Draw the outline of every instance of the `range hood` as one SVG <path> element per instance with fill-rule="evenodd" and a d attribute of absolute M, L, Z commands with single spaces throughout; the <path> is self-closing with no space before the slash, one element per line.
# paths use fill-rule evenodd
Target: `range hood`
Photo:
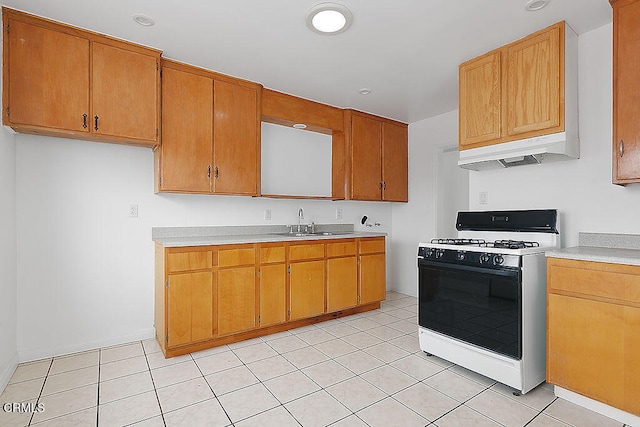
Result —
<path fill-rule="evenodd" d="M 552 134 L 476 148 L 459 151 L 458 165 L 463 168 L 477 171 L 489 169 L 503 168 L 531 164 L 538 164 L 549 161 L 575 159 L 579 158 L 579 141 L 577 136 L 566 132 L 561 132 Z"/>

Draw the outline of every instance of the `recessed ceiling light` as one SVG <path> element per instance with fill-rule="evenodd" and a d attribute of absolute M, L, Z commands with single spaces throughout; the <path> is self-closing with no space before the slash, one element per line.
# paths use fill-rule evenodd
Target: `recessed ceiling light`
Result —
<path fill-rule="evenodd" d="M 144 26 L 153 26 L 155 23 L 153 19 L 148 16 L 143 14 L 138 13 L 133 15 L 133 20 L 138 24 Z"/>
<path fill-rule="evenodd" d="M 303 129 L 307 128 L 307 125 L 305 124 L 300 123 L 296 123 L 295 125 L 294 123 L 292 127 L 296 129 Z"/>
<path fill-rule="evenodd" d="M 313 7 L 307 12 L 306 19 L 307 26 L 314 32 L 325 35 L 332 35 L 341 33 L 345 31 L 350 27 L 353 17 L 349 9 L 340 4 L 328 2 L 319 4 Z"/>
<path fill-rule="evenodd" d="M 528 0 L 525 5 L 525 9 L 528 11 L 537 11 L 543 8 L 548 4 L 549 0 Z"/>
<path fill-rule="evenodd" d="M 363 88 L 358 91 L 361 95 L 367 95 L 371 93 L 372 92 L 371 89 L 365 88 Z"/>

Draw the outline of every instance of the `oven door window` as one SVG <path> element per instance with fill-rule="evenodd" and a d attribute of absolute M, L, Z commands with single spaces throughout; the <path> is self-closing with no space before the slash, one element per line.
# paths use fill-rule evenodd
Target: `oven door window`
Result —
<path fill-rule="evenodd" d="M 434 263 L 427 260 L 419 260 L 419 326 L 447 335 L 451 337 L 519 360 L 522 356 L 521 297 L 521 269 L 505 269 L 497 270 L 451 264 Z"/>

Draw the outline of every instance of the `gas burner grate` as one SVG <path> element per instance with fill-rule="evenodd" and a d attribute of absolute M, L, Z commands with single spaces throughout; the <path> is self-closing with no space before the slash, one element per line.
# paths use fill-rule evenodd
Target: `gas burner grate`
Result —
<path fill-rule="evenodd" d="M 528 248 L 539 247 L 539 242 L 527 241 L 505 240 L 498 240 L 487 244 L 487 246 L 496 248 L 515 249 L 521 249 Z"/>
<path fill-rule="evenodd" d="M 430 243 L 435 244 L 460 245 L 472 245 L 479 246 L 486 245 L 485 239 L 468 239 L 450 238 L 448 239 L 432 239 Z"/>

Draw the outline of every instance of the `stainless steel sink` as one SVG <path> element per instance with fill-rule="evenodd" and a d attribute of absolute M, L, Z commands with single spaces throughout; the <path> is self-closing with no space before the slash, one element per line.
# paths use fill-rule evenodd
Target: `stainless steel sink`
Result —
<path fill-rule="evenodd" d="M 292 232 L 278 233 L 278 235 L 293 237 L 297 237 L 318 236 L 337 236 L 349 234 L 353 234 L 353 232 L 331 232 L 327 231 L 323 232 L 317 232 L 313 233 L 307 232 L 297 232 L 296 231 Z"/>

